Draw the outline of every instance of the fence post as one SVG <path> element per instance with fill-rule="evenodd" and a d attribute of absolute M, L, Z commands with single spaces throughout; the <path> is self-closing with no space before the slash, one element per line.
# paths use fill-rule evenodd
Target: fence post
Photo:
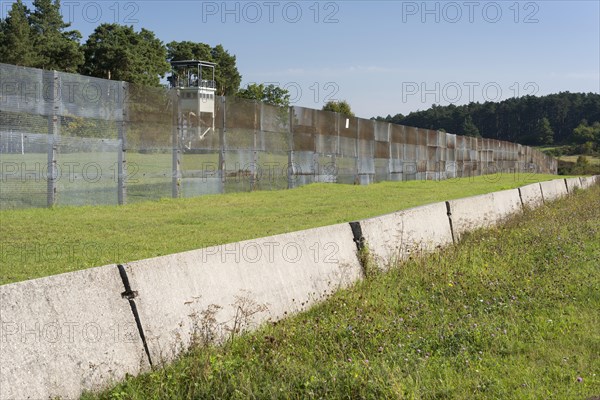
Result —
<path fill-rule="evenodd" d="M 57 148 L 59 137 L 59 127 L 60 129 L 59 113 L 60 101 L 58 87 L 59 89 L 59 77 L 57 71 L 53 71 L 46 74 L 47 80 L 46 85 L 51 85 L 52 90 L 51 107 L 48 114 L 48 142 L 47 165 L 47 206 L 52 208 L 56 203 L 56 195 L 57 189 L 56 185 L 58 177 L 57 158 Z"/>
<path fill-rule="evenodd" d="M 258 149 L 257 151 L 258 143 L 258 135 L 259 123 L 258 118 L 259 114 L 262 118 L 262 103 L 257 100 L 254 100 L 254 120 L 253 143 L 253 150 L 251 170 L 251 181 L 250 183 L 251 191 L 257 190 L 258 174 Z"/>
<path fill-rule="evenodd" d="M 389 181 L 393 180 L 392 177 L 392 171 L 395 171 L 394 166 L 394 156 L 392 152 L 393 151 L 392 142 L 392 124 L 388 122 L 387 126 L 388 128 L 388 169 L 387 178 L 385 178 Z M 377 170 L 375 170 L 375 174 L 377 177 Z"/>
<path fill-rule="evenodd" d="M 356 162 L 355 163 L 355 175 L 354 184 L 360 184 L 360 118 L 357 118 L 356 136 L 355 149 Z"/>
<path fill-rule="evenodd" d="M 345 122 L 346 117 L 339 113 L 336 120 L 336 128 L 335 145 L 332 153 L 333 153 L 331 158 L 332 164 L 328 166 L 326 173 L 331 174 L 327 179 L 328 183 L 338 183 L 338 170 L 337 157 L 340 152 L 340 139 L 341 121 L 343 117 Z"/>
<path fill-rule="evenodd" d="M 288 189 L 294 188 L 293 176 L 294 178 L 294 141 L 293 130 L 294 114 L 294 110 L 293 106 L 289 106 L 288 111 L 289 115 L 288 116 L 289 121 L 288 132 L 288 162 L 287 171 Z"/>
<path fill-rule="evenodd" d="M 119 88 L 120 92 L 117 101 L 121 102 L 122 112 L 120 116 L 120 120 L 117 121 L 118 137 L 121 145 L 118 151 L 118 159 L 117 163 L 118 175 L 118 204 L 121 205 L 126 204 L 127 200 L 127 162 L 126 158 L 127 142 L 127 136 L 126 132 L 129 115 L 128 114 L 128 108 L 125 99 L 127 99 L 128 85 L 126 82 L 120 82 Z"/>
<path fill-rule="evenodd" d="M 406 163 L 408 150 L 407 147 L 409 145 L 408 140 L 408 135 L 406 131 L 406 126 L 402 125 L 402 141 L 403 139 L 402 148 L 402 161 L 401 159 L 402 176 L 401 180 L 406 182 L 406 172 L 405 168 L 408 163 L 407 162 Z"/>
<path fill-rule="evenodd" d="M 222 104 L 222 128 L 219 137 L 219 174 L 221 179 L 222 187 L 222 193 L 225 193 L 225 183 L 226 179 L 225 168 L 225 147 L 226 123 L 226 99 L 225 95 L 220 97 Z"/>
<path fill-rule="evenodd" d="M 173 119 L 172 142 L 172 198 L 180 198 L 181 170 L 180 166 L 181 162 L 181 153 L 180 142 L 182 127 L 182 120 L 179 107 L 179 91 L 177 90 L 172 93 L 173 99 Z"/>

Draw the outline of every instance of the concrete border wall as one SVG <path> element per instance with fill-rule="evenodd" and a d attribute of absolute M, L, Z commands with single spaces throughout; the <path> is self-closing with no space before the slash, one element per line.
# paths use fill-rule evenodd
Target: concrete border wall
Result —
<path fill-rule="evenodd" d="M 580 183 L 580 187 L 584 189 L 586 189 L 590 187 L 595 184 L 600 184 L 600 175 L 596 175 L 598 176 L 579 177 Z M 572 178 L 575 179 L 577 178 Z"/>
<path fill-rule="evenodd" d="M 448 202 L 450 220 L 451 220 L 453 231 L 455 241 L 459 241 L 462 235 L 466 232 L 481 228 L 492 226 L 498 224 L 511 215 L 522 210 L 522 204 L 520 194 L 518 189 L 511 189 L 503 191 L 486 194 L 462 199 L 452 200 Z"/>
<path fill-rule="evenodd" d="M 565 181 L 566 186 L 569 194 L 573 193 L 576 189 L 581 189 L 582 187 L 581 181 L 580 178 L 566 178 Z"/>
<path fill-rule="evenodd" d="M 520 194 L 522 203 L 524 207 L 528 207 L 533 208 L 543 205 L 544 201 L 542 191 L 539 183 L 532 184 L 521 187 L 518 189 Z"/>
<path fill-rule="evenodd" d="M 314 302 L 359 279 L 362 275 L 350 224 L 341 224 L 165 256 L 126 264 L 125 268 L 133 290 L 137 293 L 136 301 L 153 364 L 172 359 L 181 349 L 187 348 L 194 338 L 201 340 L 211 339 L 218 341 L 230 334 L 232 330 L 252 328 L 267 320 L 275 320 L 304 309 Z M 214 318 L 209 333 L 205 330 L 207 318 Z"/>
<path fill-rule="evenodd" d="M 136 375 L 173 358 L 195 340 L 221 340 L 234 332 L 253 329 L 266 320 L 277 320 L 304 309 L 364 276 L 358 251 L 366 245 L 379 266 L 386 266 L 417 251 L 431 251 L 460 240 L 461 235 L 470 230 L 494 225 L 520 210 L 523 205 L 535 206 L 567 195 L 567 187 L 576 188 L 578 184 L 571 180 L 558 179 L 484 195 L 423 206 L 363 220 L 196 250 L 118 265 L 111 265 L 7 285 L 0 286 L 0 399 L 43 398 L 77 398 L 85 390 L 98 390 L 124 378 L 127 374 Z M 600 183 L 600 176 L 580 178 L 580 185 L 583 189 Z"/>
<path fill-rule="evenodd" d="M 556 200 L 562 197 L 567 195 L 567 188 L 564 179 L 557 179 L 549 181 L 540 182 L 540 186 L 542 191 L 544 202 Z"/>
<path fill-rule="evenodd" d="M 405 210 L 381 216 L 359 221 L 362 236 L 375 262 L 380 266 L 387 266 L 399 260 L 405 259 L 414 252 L 431 251 L 453 242 L 451 227 L 447 215 L 447 207 L 445 202 L 442 202 Z"/>
<path fill-rule="evenodd" d="M 149 366 L 128 300 L 121 296 L 124 289 L 116 264 L 86 270 L 0 286 L 0 399 L 51 398 L 58 396 L 65 398 L 77 398 L 83 390 L 97 390 L 111 382 L 124 379 L 126 374 L 136 375 Z"/>

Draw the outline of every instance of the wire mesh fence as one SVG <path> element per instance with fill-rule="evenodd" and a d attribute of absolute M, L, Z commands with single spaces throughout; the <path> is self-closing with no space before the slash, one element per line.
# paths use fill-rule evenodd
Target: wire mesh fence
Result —
<path fill-rule="evenodd" d="M 500 172 L 527 172 L 556 173 L 557 161 L 532 148 L 502 141 L 453 135 L 449 133 L 392 124 L 295 106 L 279 107 L 234 97 L 217 97 L 213 111 L 200 107 L 197 113 L 180 108 L 183 93 L 165 88 L 151 88 L 78 75 L 0 64 L 0 209 L 63 205 L 120 204 L 171 197 L 192 197 L 207 194 L 260 190 L 279 190 L 316 182 L 363 184 L 391 180 L 395 181 L 455 178 Z"/>

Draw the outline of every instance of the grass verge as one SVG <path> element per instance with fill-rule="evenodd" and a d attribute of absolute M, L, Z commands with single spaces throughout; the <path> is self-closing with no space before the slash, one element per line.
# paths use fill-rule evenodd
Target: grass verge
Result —
<path fill-rule="evenodd" d="M 516 217 L 503 226 L 470 234 L 460 243 L 441 253 L 413 259 L 384 273 L 370 274 L 367 279 L 333 295 L 329 300 L 289 319 L 267 325 L 255 332 L 238 337 L 219 347 L 211 346 L 196 347 L 172 364 L 124 382 L 100 395 L 85 394 L 83 399 L 162 399 L 333 398 L 399 398 L 422 399 L 459 398 L 574 398 L 585 399 L 600 395 L 600 313 L 600 206 L 600 186 Z"/>
<path fill-rule="evenodd" d="M 561 156 L 558 160 L 574 163 L 576 163 L 578 158 L 581 156 L 587 157 L 586 158 L 590 165 L 600 165 L 600 157 L 596 157 L 587 155 L 570 155 L 566 156 Z"/>
<path fill-rule="evenodd" d="M 58 207 L 52 209 L 0 210 L 0 284 L 4 284 L 97 266 L 131 261 L 178 252 L 338 223 L 379 215 L 414 206 L 512 188 L 538 181 L 556 179 L 556 175 L 514 174 L 496 174 L 477 177 L 432 181 L 386 182 L 365 186 L 321 184 L 309 185 L 290 190 L 212 195 L 186 199 L 171 199 L 118 206 Z"/>

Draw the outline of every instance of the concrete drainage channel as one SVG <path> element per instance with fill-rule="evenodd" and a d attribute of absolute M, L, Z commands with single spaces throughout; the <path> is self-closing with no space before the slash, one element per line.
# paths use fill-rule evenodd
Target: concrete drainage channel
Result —
<path fill-rule="evenodd" d="M 470 230 L 495 224 L 526 206 L 535 207 L 564 196 L 576 189 L 585 189 L 600 182 L 600 176 L 556 180 L 528 185 L 520 188 L 427 205 L 355 222 L 329 226 L 180 253 L 118 265 L 111 265 L 12 284 L 0 286 L 0 399 L 77 398 L 85 390 L 99 390 L 125 378 L 126 374 L 135 375 L 172 360 L 196 340 L 218 340 L 240 330 L 253 329 L 268 320 L 276 320 L 305 309 L 336 291 L 360 279 L 363 273 L 356 248 L 367 244 L 374 259 L 381 267 L 407 257 L 412 251 L 431 251 L 460 240 L 462 234 Z"/>

